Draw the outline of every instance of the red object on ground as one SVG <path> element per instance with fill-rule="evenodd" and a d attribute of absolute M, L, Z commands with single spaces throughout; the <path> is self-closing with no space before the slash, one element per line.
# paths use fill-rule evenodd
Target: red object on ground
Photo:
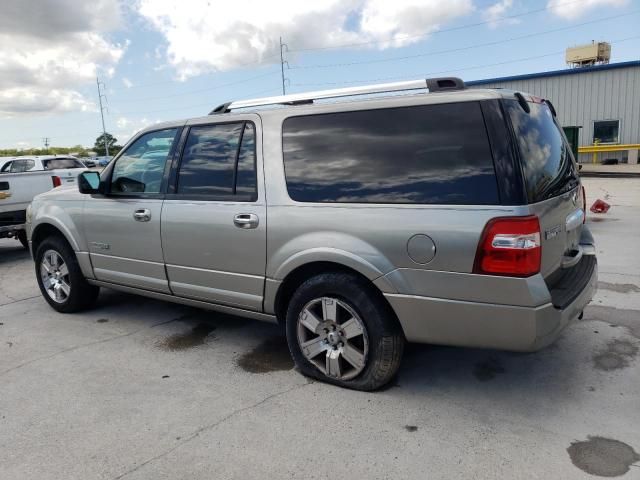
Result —
<path fill-rule="evenodd" d="M 602 200 L 601 199 L 597 199 L 590 208 L 590 211 L 594 213 L 607 213 L 610 208 L 610 205 Z"/>

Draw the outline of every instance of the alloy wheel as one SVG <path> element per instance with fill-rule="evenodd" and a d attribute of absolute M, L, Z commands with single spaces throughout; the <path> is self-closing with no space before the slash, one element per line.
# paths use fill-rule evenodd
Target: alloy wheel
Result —
<path fill-rule="evenodd" d="M 358 314 L 344 302 L 336 298 L 330 297 L 321 297 L 313 300 L 306 304 L 299 315 L 297 329 L 298 343 L 305 358 L 313 364 L 323 373 L 329 377 L 341 380 L 348 380 L 354 378 L 365 368 L 368 350 L 368 340 L 365 325 Z"/>
<path fill-rule="evenodd" d="M 68 299 L 71 292 L 71 287 L 68 268 L 61 255 L 56 250 L 47 250 L 44 254 L 40 263 L 40 273 L 43 286 L 50 298 L 57 303 L 63 303 Z"/>

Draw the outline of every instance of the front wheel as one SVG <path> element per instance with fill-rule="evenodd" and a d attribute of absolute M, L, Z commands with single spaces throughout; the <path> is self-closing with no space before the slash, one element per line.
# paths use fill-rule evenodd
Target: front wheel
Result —
<path fill-rule="evenodd" d="M 405 341 L 404 336 L 393 313 L 384 300 L 365 279 L 350 273 L 326 273 L 313 277 L 302 284 L 294 294 L 289 304 L 286 321 L 288 345 L 297 367 L 305 375 L 348 388 L 367 391 L 374 390 L 383 386 L 391 380 L 399 368 Z"/>
<path fill-rule="evenodd" d="M 74 252 L 64 239 L 55 236 L 44 240 L 37 250 L 35 258 L 35 267 L 37 280 L 42 294 L 46 301 L 56 310 L 63 313 L 73 313 L 87 308 L 95 302 L 99 292 L 99 288 L 88 284 L 81 271 Z"/>

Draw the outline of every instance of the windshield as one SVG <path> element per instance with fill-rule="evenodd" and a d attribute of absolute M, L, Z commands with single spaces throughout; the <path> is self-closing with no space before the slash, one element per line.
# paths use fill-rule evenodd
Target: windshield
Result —
<path fill-rule="evenodd" d="M 546 104 L 529 102 L 530 112 L 526 113 L 517 100 L 508 100 L 505 105 L 516 136 L 529 201 L 535 203 L 567 192 L 574 188 L 579 182 L 575 161 L 563 133 Z"/>

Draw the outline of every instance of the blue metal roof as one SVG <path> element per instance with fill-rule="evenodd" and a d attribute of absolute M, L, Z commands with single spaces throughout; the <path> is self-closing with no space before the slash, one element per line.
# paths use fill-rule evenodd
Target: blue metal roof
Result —
<path fill-rule="evenodd" d="M 556 76 L 571 75 L 597 71 L 601 71 L 640 66 L 640 61 L 628 61 L 611 64 L 599 65 L 560 70 L 519 75 L 502 77 L 478 80 L 465 82 L 465 84 L 470 86 L 512 81 L 523 80 Z"/>

